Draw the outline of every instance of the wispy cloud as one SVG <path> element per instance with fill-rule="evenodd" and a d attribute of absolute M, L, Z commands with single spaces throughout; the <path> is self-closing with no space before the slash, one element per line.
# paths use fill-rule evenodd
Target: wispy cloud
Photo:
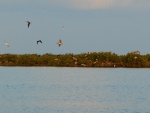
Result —
<path fill-rule="evenodd" d="M 102 9 L 116 7 L 127 7 L 130 3 L 131 5 L 131 0 L 130 1 L 128 0 L 83 0 L 77 1 L 79 0 L 75 1 L 72 3 L 72 4 L 74 8 L 81 9 Z"/>
<path fill-rule="evenodd" d="M 17 4 L 21 3 L 20 4 L 24 3 L 29 4 L 34 3 L 34 5 L 36 4 L 40 4 L 40 5 L 44 4 L 45 5 L 52 6 L 65 7 L 75 9 L 89 10 L 98 9 L 105 9 L 118 8 L 122 8 L 139 9 L 150 9 L 150 0 L 36 0 L 36 3 L 35 0 L 10 0 L 12 1 L 8 0 L 1 0 L 0 3 L 1 4 Z"/>
<path fill-rule="evenodd" d="M 77 9 L 85 9 L 83 10 L 90 9 L 102 9 L 117 8 L 126 8 L 141 9 L 149 9 L 150 5 L 150 0 L 62 0 L 64 1 L 60 0 L 44 0 L 54 5 L 65 7 L 67 7 Z"/>

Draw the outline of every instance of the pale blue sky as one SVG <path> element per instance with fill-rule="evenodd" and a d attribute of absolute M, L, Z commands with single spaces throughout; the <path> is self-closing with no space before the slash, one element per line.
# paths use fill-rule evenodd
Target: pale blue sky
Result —
<path fill-rule="evenodd" d="M 54 53 L 52 54 L 71 53 L 94 52 L 107 52 L 111 51 L 117 54 L 125 54 L 132 51 L 139 50 L 141 54 L 145 54 L 150 53 L 150 49 L 149 45 L 150 39 L 150 0 L 35 0 L 1 0 L 0 3 L 0 53 L 2 54 L 6 53 L 23 54 L 38 53 L 36 54 Z M 63 43 L 62 47 L 58 47 L 56 43 L 60 39 L 62 39 Z M 4 40 L 9 42 L 10 47 L 5 47 Z M 26 21 L 31 21 L 31 25 L 28 29 Z M 36 41 L 40 39 L 44 42 L 37 45 Z M 66 27 L 63 31 L 62 26 Z"/>

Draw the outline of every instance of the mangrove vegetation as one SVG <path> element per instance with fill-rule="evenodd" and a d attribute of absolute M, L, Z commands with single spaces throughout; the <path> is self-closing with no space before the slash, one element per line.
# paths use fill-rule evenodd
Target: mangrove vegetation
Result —
<path fill-rule="evenodd" d="M 142 55 L 141 55 L 139 51 L 135 51 L 133 52 L 128 53 L 125 55 L 118 55 L 114 53 L 110 52 L 96 52 L 76 54 L 69 53 L 65 54 L 54 54 L 48 53 L 40 55 L 38 54 L 0 54 L 0 66 L 43 66 L 70 67 L 150 67 L 150 54 Z"/>

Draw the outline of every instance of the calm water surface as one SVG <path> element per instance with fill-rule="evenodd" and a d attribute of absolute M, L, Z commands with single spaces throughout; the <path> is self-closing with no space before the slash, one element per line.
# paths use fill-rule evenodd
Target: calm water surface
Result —
<path fill-rule="evenodd" d="M 68 68 L 46 67 L 0 67 L 0 113 L 150 113 L 150 69 L 139 69 L 119 68 Z"/>

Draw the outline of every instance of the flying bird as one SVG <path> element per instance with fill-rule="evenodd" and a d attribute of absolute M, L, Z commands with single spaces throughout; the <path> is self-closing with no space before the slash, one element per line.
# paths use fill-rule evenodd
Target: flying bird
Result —
<path fill-rule="evenodd" d="M 63 25 L 62 27 L 63 31 L 65 29 Z"/>
<path fill-rule="evenodd" d="M 28 29 L 31 23 L 30 21 L 26 21 L 28 24 Z"/>
<path fill-rule="evenodd" d="M 59 48 L 62 44 L 62 41 L 60 39 L 57 44 L 58 44 Z"/>
<path fill-rule="evenodd" d="M 41 39 L 40 41 L 39 39 L 37 42 L 38 45 L 39 42 L 42 43 Z"/>
<path fill-rule="evenodd" d="M 6 46 L 9 47 L 9 43 L 5 41 L 4 41 Z"/>

